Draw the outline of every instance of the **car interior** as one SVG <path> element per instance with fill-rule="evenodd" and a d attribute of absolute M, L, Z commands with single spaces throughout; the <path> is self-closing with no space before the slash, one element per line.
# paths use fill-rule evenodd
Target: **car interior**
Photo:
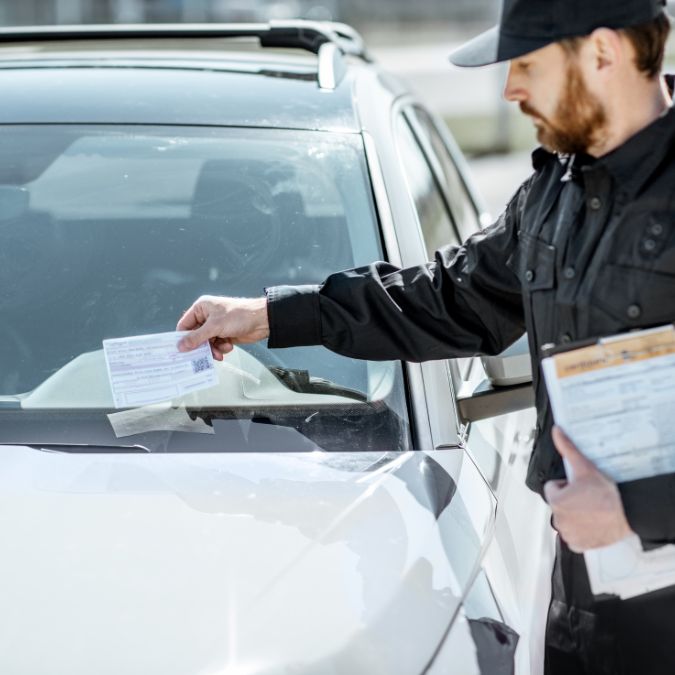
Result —
<path fill-rule="evenodd" d="M 62 392 L 85 388 L 92 409 L 105 405 L 93 395 L 104 376 L 100 351 L 102 339 L 171 331 L 182 312 L 201 294 L 261 295 L 267 285 L 320 283 L 330 272 L 355 267 L 363 223 L 354 218 L 358 197 L 338 183 L 325 187 L 333 178 L 321 164 L 235 154 L 230 157 L 177 159 L 172 176 L 142 176 L 155 166 L 133 156 L 122 176 L 115 166 L 115 149 L 103 148 L 95 152 L 86 145 L 88 132 L 65 131 L 59 142 L 36 144 L 22 154 L 18 145 L 7 148 L 4 182 L 0 187 L 0 282 L 4 290 L 0 304 L 5 319 L 0 330 L 6 346 L 0 356 L 0 407 L 10 408 L 25 399 L 27 408 L 56 408 L 69 398 Z M 276 374 L 281 392 L 330 393 L 347 398 L 309 423 L 306 405 L 261 417 L 270 425 L 292 418 L 295 429 L 323 443 L 344 446 L 351 438 L 346 429 L 362 435 L 364 415 L 368 415 L 373 449 L 397 447 L 407 435 L 400 400 L 395 413 L 383 401 L 397 386 L 389 368 L 339 356 L 320 346 L 273 350 L 259 344 L 239 348 Z M 209 399 L 208 406 L 222 423 L 227 416 L 238 417 L 226 397 L 220 402 Z M 75 176 L 67 154 L 84 166 Z M 190 441 L 192 448 L 214 442 L 204 437 Z M 359 405 L 374 393 L 381 398 L 370 406 Z M 168 185 L 160 195 L 150 189 L 158 183 Z M 273 408 L 274 401 L 262 399 L 258 407 Z M 359 257 L 370 259 L 371 253 L 362 251 Z M 154 139 L 153 152 L 163 145 Z M 254 402 L 256 392 L 244 393 Z"/>

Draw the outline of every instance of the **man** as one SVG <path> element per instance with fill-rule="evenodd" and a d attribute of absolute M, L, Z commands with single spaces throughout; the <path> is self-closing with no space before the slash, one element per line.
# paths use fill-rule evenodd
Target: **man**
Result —
<path fill-rule="evenodd" d="M 320 344 L 345 355 L 373 359 L 423 360 L 502 351 L 527 329 L 532 354 L 538 418 L 537 436 L 528 473 L 528 485 L 547 498 L 560 536 L 547 629 L 546 671 L 550 674 L 675 674 L 675 589 L 667 589 L 625 601 L 592 597 L 581 551 L 615 542 L 635 530 L 646 548 L 675 540 L 675 474 L 616 486 L 585 459 L 554 424 L 539 369 L 541 346 L 611 334 L 675 320 L 675 114 L 665 80 L 659 75 L 669 26 L 660 0 L 505 0 L 500 25 L 475 39 L 453 54 L 455 64 L 469 66 L 510 61 L 505 97 L 532 118 L 542 147 L 533 153 L 534 173 L 518 190 L 497 222 L 458 248 L 441 249 L 429 265 L 402 270 L 384 263 L 333 275 L 320 287 L 276 287 L 262 299 L 200 298 L 182 317 L 177 328 L 192 330 L 180 347 L 188 350 L 209 339 L 215 359 L 221 359 L 237 344 L 269 338 L 269 347 Z M 565 482 L 561 454 L 574 465 L 574 481 Z"/>

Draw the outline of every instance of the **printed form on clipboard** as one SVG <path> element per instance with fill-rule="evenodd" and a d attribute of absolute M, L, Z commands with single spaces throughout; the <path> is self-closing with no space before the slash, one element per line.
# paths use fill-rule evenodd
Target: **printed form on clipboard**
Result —
<path fill-rule="evenodd" d="M 554 418 L 584 455 L 603 472 L 618 483 L 675 472 L 675 326 L 668 325 L 658 328 L 633 332 L 601 339 L 593 344 L 558 353 L 543 360 L 542 366 Z M 645 553 L 636 534 L 615 544 L 585 552 L 585 558 L 592 589 L 595 594 L 610 593 L 626 598 L 675 584 L 675 545 L 668 545 Z M 571 477 L 570 467 L 565 464 L 567 475 Z"/>

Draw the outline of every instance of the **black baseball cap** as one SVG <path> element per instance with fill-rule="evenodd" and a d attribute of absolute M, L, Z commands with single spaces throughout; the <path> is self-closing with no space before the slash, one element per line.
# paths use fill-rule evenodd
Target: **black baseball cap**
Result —
<path fill-rule="evenodd" d="M 600 27 L 619 29 L 646 23 L 658 17 L 664 10 L 666 0 L 503 0 L 502 14 L 498 25 L 474 38 L 450 54 L 450 60 L 454 65 L 470 67 L 486 65 L 514 59 L 563 39 L 588 35 Z"/>

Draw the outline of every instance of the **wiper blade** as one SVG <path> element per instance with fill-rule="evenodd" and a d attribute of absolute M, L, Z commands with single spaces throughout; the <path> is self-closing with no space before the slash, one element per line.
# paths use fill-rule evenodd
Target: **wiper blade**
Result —
<path fill-rule="evenodd" d="M 275 375 L 280 382 L 293 391 L 300 393 L 317 394 L 324 394 L 335 395 L 353 399 L 362 402 L 367 402 L 368 398 L 365 394 L 357 390 L 351 389 L 325 379 L 311 376 L 307 370 L 288 369 L 276 366 L 267 366 L 270 372 Z"/>
<path fill-rule="evenodd" d="M 138 444 L 128 445 L 98 444 L 56 443 L 37 443 L 20 441 L 15 443 L 9 442 L 1 442 L 0 446 L 14 445 L 27 447 L 38 450 L 56 452 L 81 453 L 150 453 L 151 451 L 146 447 Z"/>

